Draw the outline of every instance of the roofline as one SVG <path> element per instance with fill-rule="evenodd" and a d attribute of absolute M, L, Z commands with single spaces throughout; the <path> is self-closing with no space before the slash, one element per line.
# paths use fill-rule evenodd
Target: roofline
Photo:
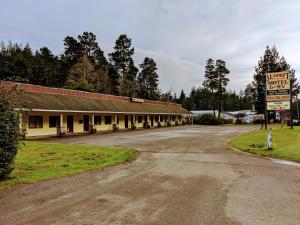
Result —
<path fill-rule="evenodd" d="M 25 92 L 38 93 L 42 93 L 56 95 L 60 95 L 78 97 L 97 99 L 126 102 L 131 102 L 131 97 L 125 96 L 107 94 L 76 90 L 63 88 L 51 87 L 33 84 L 16 82 L 10 81 L 0 80 L 0 88 L 2 85 L 4 89 L 8 89 L 13 87 L 16 85 L 20 88 L 24 90 Z M 156 100 L 142 99 L 144 100 L 144 104 L 161 105 L 169 105 L 182 106 L 181 104 Z"/>
<path fill-rule="evenodd" d="M 34 112 L 54 112 L 77 113 L 99 113 L 106 114 L 104 113 L 111 114 L 134 114 L 151 115 L 189 115 L 193 113 L 159 113 L 141 112 L 123 112 L 105 111 L 87 111 L 69 110 L 60 110 L 42 109 L 31 109 L 19 108 L 15 108 L 15 110 L 33 111 Z"/>

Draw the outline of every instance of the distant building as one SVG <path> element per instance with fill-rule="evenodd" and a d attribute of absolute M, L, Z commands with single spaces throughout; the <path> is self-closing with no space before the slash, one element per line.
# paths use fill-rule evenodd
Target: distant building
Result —
<path fill-rule="evenodd" d="M 214 113 L 214 111 L 212 110 L 194 110 L 190 112 L 193 113 L 194 116 L 200 116 L 206 114 L 208 114 L 213 115 Z M 233 119 L 234 117 L 234 116 L 226 112 L 221 112 L 220 117 L 226 119 Z M 218 116 L 218 112 L 220 111 L 216 110 L 215 111 L 215 115 Z"/>
<path fill-rule="evenodd" d="M 22 125 L 26 130 L 26 137 L 63 135 L 104 131 L 111 131 L 150 127 L 171 126 L 184 124 L 187 117 L 191 113 L 178 104 L 134 98 L 101 94 L 74 90 L 54 88 L 28 84 L 0 81 L 0 87 L 7 89 L 11 89 L 14 85 L 23 90 L 23 99 L 29 103 L 29 107 L 23 110 L 28 110 L 28 115 L 21 119 Z M 16 105 L 14 109 L 21 110 L 20 105 Z"/>

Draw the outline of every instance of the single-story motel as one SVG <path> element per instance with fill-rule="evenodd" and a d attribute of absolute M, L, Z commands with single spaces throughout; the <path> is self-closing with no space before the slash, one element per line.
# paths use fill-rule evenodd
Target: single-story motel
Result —
<path fill-rule="evenodd" d="M 29 105 L 25 109 L 20 106 L 16 105 L 14 109 L 28 112 L 21 117 L 21 126 L 26 132 L 26 138 L 54 136 L 61 136 L 73 134 L 102 132 L 107 131 L 128 130 L 132 129 L 158 127 L 182 125 L 188 122 L 188 118 L 191 113 L 180 105 L 172 103 L 120 96 L 117 96 L 65 89 L 47 87 L 29 84 L 19 83 L 4 81 L 0 81 L 0 87 L 6 89 L 10 89 L 15 86 L 22 90 L 22 100 Z"/>

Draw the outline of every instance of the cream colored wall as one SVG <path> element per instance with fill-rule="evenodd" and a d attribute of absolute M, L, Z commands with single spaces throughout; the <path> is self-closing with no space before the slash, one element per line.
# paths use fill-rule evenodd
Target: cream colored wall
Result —
<path fill-rule="evenodd" d="M 83 120 L 83 116 L 85 115 L 89 115 L 91 118 L 91 115 L 87 114 L 80 114 L 78 113 L 72 114 L 71 113 L 69 114 L 64 115 L 65 127 L 67 127 L 67 115 L 73 115 L 73 132 L 76 133 L 84 132 L 84 122 L 80 123 L 80 120 L 84 121 Z"/>
<path fill-rule="evenodd" d="M 57 128 L 49 128 L 49 116 L 59 116 L 59 113 L 55 113 L 39 112 L 29 112 L 28 116 L 25 117 L 27 118 L 22 118 L 23 126 L 27 127 L 26 128 L 26 136 L 30 137 L 31 136 L 41 136 L 56 135 L 57 133 Z M 36 116 L 43 116 L 43 128 L 29 128 L 29 115 Z"/>
<path fill-rule="evenodd" d="M 22 118 L 22 121 L 26 128 L 28 137 L 35 136 L 42 136 L 57 135 L 57 128 L 49 128 L 49 116 L 60 116 L 61 113 L 39 112 L 30 112 L 29 115 L 43 116 L 43 128 L 28 128 L 28 115 L 26 118 Z M 63 118 L 63 122 L 62 127 L 67 128 L 67 115 L 73 115 L 73 133 L 79 133 L 84 132 L 84 124 L 79 121 L 82 120 L 84 115 L 89 115 L 90 119 L 90 124 L 92 124 L 92 114 L 72 113 L 62 113 Z M 115 122 L 115 115 L 111 114 L 93 114 L 96 116 L 101 116 L 101 125 L 96 125 L 97 131 L 112 131 L 112 126 Z M 136 128 L 142 128 L 145 121 L 145 115 L 141 115 L 142 117 L 142 122 L 138 124 L 138 116 L 140 115 L 135 115 L 135 122 Z M 119 129 L 125 129 L 125 115 L 119 115 Z M 112 124 L 105 124 L 105 116 L 112 116 Z M 131 127 L 131 115 L 128 115 L 128 129 L 132 128 Z M 160 115 L 163 119 L 160 126 L 167 126 L 164 119 L 164 115 Z M 155 120 L 155 115 L 153 115 L 153 126 L 156 127 L 158 123 Z M 175 117 L 181 125 L 181 121 L 179 116 Z M 151 126 L 151 114 L 148 118 L 149 123 Z M 175 120 L 170 123 L 175 126 Z M 170 119 L 167 117 L 167 121 Z"/>
<path fill-rule="evenodd" d="M 114 122 L 114 115 L 102 114 L 93 114 L 96 116 L 101 116 L 101 125 L 96 125 L 97 132 L 98 131 L 107 131 L 112 130 L 112 125 Z M 112 123 L 110 124 L 105 124 L 105 116 L 112 116 Z"/>
<path fill-rule="evenodd" d="M 143 124 L 145 120 L 144 119 L 144 115 L 135 115 L 135 122 L 136 128 L 143 128 Z M 142 116 L 142 122 L 140 123 L 138 123 L 138 116 Z"/>
<path fill-rule="evenodd" d="M 119 129 L 125 129 L 125 115 L 119 115 Z"/>

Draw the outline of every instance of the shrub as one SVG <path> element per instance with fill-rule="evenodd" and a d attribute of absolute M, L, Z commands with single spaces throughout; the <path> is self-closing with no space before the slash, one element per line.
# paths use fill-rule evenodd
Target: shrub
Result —
<path fill-rule="evenodd" d="M 209 125 L 217 125 L 222 124 L 225 122 L 222 119 L 214 118 L 215 117 L 211 114 L 205 114 L 201 115 L 194 117 L 194 124 Z"/>
<path fill-rule="evenodd" d="M 18 150 L 18 146 L 21 135 L 19 127 L 19 116 L 17 112 L 13 110 L 7 102 L 1 100 L 0 105 L 0 179 L 6 178 L 14 168 L 14 160 Z"/>

